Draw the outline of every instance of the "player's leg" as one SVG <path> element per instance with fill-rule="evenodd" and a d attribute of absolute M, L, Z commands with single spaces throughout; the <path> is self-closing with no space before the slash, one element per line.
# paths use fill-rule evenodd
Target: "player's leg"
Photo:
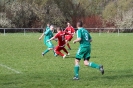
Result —
<path fill-rule="evenodd" d="M 103 66 L 102 66 L 98 64 L 93 62 L 89 62 L 91 49 L 89 48 L 91 47 L 87 47 L 86 50 L 87 51 L 84 55 L 84 65 L 87 66 L 98 69 L 100 70 L 103 75 L 104 73 L 104 71 Z"/>
<path fill-rule="evenodd" d="M 55 57 L 57 55 L 54 50 L 54 46 L 52 42 L 50 42 L 52 41 L 48 42 L 48 46 L 50 50 L 53 50 L 53 53 Z"/>
<path fill-rule="evenodd" d="M 42 54 L 43 56 L 51 50 L 53 50 L 54 47 L 52 43 L 50 42 L 45 42 L 45 44 L 48 48 L 46 50 L 45 49 L 43 53 L 42 51 Z"/>
<path fill-rule="evenodd" d="M 43 56 L 51 50 L 48 48 L 42 52 L 42 56 Z M 47 46 L 47 45 L 46 44 L 46 46 Z"/>
<path fill-rule="evenodd" d="M 91 58 L 89 57 L 85 59 L 84 60 L 84 65 L 94 68 L 99 69 L 101 72 L 103 76 L 104 72 L 103 65 L 99 65 L 93 62 L 89 62 L 89 58 Z"/>
<path fill-rule="evenodd" d="M 77 80 L 79 79 L 79 64 L 80 60 L 81 59 L 77 58 L 75 60 L 74 73 L 74 78 L 72 79 Z"/>
<path fill-rule="evenodd" d="M 57 46 L 55 50 L 56 54 L 62 56 L 63 58 L 64 54 L 60 52 L 62 48 L 58 46 Z"/>
<path fill-rule="evenodd" d="M 89 66 L 93 68 L 99 69 L 100 67 L 101 66 L 93 62 L 89 62 L 90 57 L 87 58 L 84 58 L 84 64 L 85 66 Z"/>
<path fill-rule="evenodd" d="M 55 49 L 55 46 L 53 49 L 54 56 L 57 56 Z"/>
<path fill-rule="evenodd" d="M 46 51 L 45 49 L 43 53 L 42 51 L 42 56 L 44 56 L 48 51 L 49 53 L 49 49 L 47 47 Z"/>
<path fill-rule="evenodd" d="M 70 55 L 68 52 L 65 48 L 66 47 L 62 47 L 62 50 L 68 55 Z"/>
<path fill-rule="evenodd" d="M 47 47 L 47 49 L 42 52 L 42 56 L 44 56 L 48 51 L 49 53 L 49 49 Z M 47 44 L 46 40 L 45 42 L 44 40 L 44 44 L 48 47 Z"/>
<path fill-rule="evenodd" d="M 79 48 L 76 54 L 75 64 L 74 69 L 74 78 L 72 79 L 77 80 L 79 79 L 79 63 L 82 58 L 83 58 L 84 52 L 82 52 L 82 48 Z"/>
<path fill-rule="evenodd" d="M 89 62 L 90 57 L 91 49 L 90 47 L 86 47 L 85 49 L 84 47 L 84 52 L 87 52 L 85 53 L 83 59 L 84 57 L 84 65 L 86 66 L 90 66 L 90 67 L 99 69 L 100 66 L 97 64 L 93 62 Z"/>
<path fill-rule="evenodd" d="M 45 49 L 43 53 L 42 51 L 42 54 L 43 56 L 51 50 L 53 50 L 53 48 L 47 48 L 46 51 Z"/>
<path fill-rule="evenodd" d="M 71 48 L 69 44 L 69 41 L 71 41 L 72 37 L 71 35 L 67 35 L 66 38 L 66 44 L 69 50 L 71 50 Z"/>
<path fill-rule="evenodd" d="M 71 48 L 68 41 L 67 40 L 66 44 L 69 50 L 71 50 Z"/>

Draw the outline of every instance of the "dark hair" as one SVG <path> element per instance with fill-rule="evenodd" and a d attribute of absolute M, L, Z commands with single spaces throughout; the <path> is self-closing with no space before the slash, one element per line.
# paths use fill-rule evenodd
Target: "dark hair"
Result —
<path fill-rule="evenodd" d="M 69 21 L 66 23 L 71 23 Z"/>
<path fill-rule="evenodd" d="M 61 27 L 57 27 L 57 30 L 62 30 Z"/>
<path fill-rule="evenodd" d="M 78 27 L 82 27 L 83 25 L 82 21 L 78 21 L 77 24 Z"/>

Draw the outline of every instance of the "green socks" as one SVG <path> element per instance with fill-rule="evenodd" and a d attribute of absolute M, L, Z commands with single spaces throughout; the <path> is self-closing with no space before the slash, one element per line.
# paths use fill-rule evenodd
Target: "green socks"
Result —
<path fill-rule="evenodd" d="M 79 65 L 75 65 L 74 68 L 74 73 L 75 77 L 78 77 L 79 75 Z M 93 62 L 91 62 L 87 65 L 93 68 L 95 68 L 99 69 L 101 67 L 99 65 Z"/>
<path fill-rule="evenodd" d="M 93 62 L 90 62 L 88 66 L 90 66 L 90 67 L 99 69 L 100 66 L 97 64 Z"/>
<path fill-rule="evenodd" d="M 74 73 L 77 78 L 79 74 L 79 65 L 75 65 L 74 69 Z"/>
<path fill-rule="evenodd" d="M 45 54 L 49 52 L 51 50 L 47 49 L 42 53 Z M 54 51 L 53 49 L 54 56 L 58 56 L 57 55 Z"/>
<path fill-rule="evenodd" d="M 51 50 L 46 49 L 44 52 L 44 54 L 45 54 Z"/>

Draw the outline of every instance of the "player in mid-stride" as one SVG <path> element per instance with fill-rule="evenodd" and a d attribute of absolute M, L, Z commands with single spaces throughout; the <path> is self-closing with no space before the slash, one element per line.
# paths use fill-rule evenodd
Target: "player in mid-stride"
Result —
<path fill-rule="evenodd" d="M 87 66 L 98 69 L 100 70 L 102 74 L 104 74 L 104 70 L 102 65 L 99 65 L 93 62 L 89 62 L 91 50 L 91 46 L 90 41 L 91 43 L 92 39 L 89 33 L 86 29 L 82 27 L 83 24 L 80 20 L 78 23 L 77 21 L 77 26 L 78 30 L 77 31 L 77 39 L 72 42 L 74 43 L 79 42 L 80 44 L 79 48 L 76 54 L 75 64 L 74 69 L 74 78 L 72 79 L 77 80 L 79 79 L 79 63 L 82 58 L 84 58 L 84 65 Z"/>
<path fill-rule="evenodd" d="M 64 33 L 60 27 L 57 27 L 57 34 L 54 34 L 56 35 L 47 41 L 48 42 L 52 41 L 50 40 L 58 39 L 58 44 L 55 49 L 56 54 L 62 56 L 63 58 L 63 59 L 67 56 L 65 55 L 70 55 L 66 49 L 65 48 L 65 43 L 66 45 L 65 39 L 65 35 L 70 33 L 65 32 Z M 63 50 L 66 54 L 64 54 L 59 51 Z"/>
<path fill-rule="evenodd" d="M 73 27 L 71 26 L 70 22 L 67 22 L 67 26 L 65 30 L 64 31 L 64 32 L 68 32 L 70 34 L 65 35 L 66 42 L 66 46 L 67 45 L 69 50 L 71 50 L 71 48 L 69 44 L 69 40 L 70 42 L 73 37 L 75 33 L 75 31 Z"/>
<path fill-rule="evenodd" d="M 50 28 L 48 29 L 39 37 L 39 40 L 41 40 L 43 36 L 44 36 L 44 43 L 48 48 L 44 52 L 42 52 L 42 56 L 44 56 L 45 54 L 48 53 L 50 50 L 53 50 L 54 53 L 54 45 L 52 44 L 52 42 L 47 42 L 47 40 L 48 40 L 53 37 L 53 30 L 54 30 L 54 26 L 52 25 L 50 26 Z M 56 55 L 56 53 L 53 54 Z M 45 36 L 44 36 L 45 35 Z"/>

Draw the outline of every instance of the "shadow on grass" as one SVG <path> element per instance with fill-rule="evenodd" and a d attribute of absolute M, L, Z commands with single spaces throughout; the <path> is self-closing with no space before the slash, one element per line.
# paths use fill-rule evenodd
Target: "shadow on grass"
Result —
<path fill-rule="evenodd" d="M 105 73 L 102 77 L 102 78 L 107 79 L 113 80 L 122 79 L 126 79 L 133 78 L 133 71 L 132 73 L 131 69 L 128 69 L 124 70 L 119 70 L 115 71 L 117 70 L 110 71 L 106 71 L 105 69 Z M 96 78 L 98 77 L 93 77 Z M 101 77 L 101 76 L 100 75 L 100 77 Z"/>
<path fill-rule="evenodd" d="M 69 57 L 64 57 L 67 58 L 76 58 L 73 56 L 67 56 Z"/>
<path fill-rule="evenodd" d="M 110 79 L 115 80 L 115 79 L 119 79 L 122 78 L 120 79 L 125 78 L 133 78 L 133 75 L 131 74 L 123 74 L 119 75 L 109 76 L 103 76 L 102 78 Z"/>

